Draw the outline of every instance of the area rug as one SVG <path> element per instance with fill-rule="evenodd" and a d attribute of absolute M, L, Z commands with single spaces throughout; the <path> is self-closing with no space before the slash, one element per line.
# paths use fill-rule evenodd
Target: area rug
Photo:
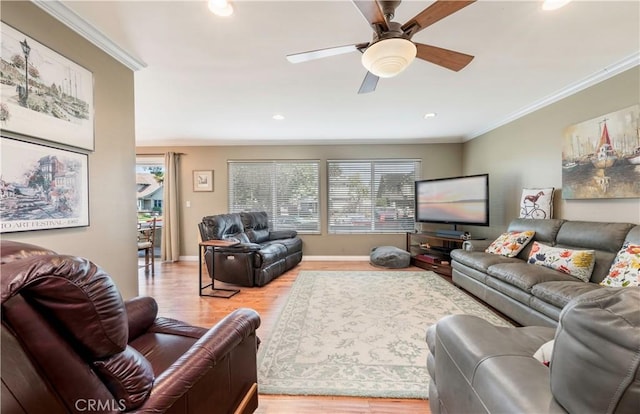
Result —
<path fill-rule="evenodd" d="M 426 368 L 427 346 L 425 340 L 426 329 L 442 317 L 453 314 L 469 314 L 479 316 L 497 325 L 510 326 L 508 322 L 497 316 L 465 293 L 431 272 L 417 271 L 301 271 L 293 285 L 290 294 L 271 334 L 263 340 L 258 355 L 258 384 L 260 393 L 291 395 L 325 395 L 427 399 L 429 376 Z"/>

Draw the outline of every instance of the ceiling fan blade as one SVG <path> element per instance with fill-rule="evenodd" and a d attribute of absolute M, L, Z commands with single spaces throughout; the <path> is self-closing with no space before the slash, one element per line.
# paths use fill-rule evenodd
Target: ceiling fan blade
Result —
<path fill-rule="evenodd" d="M 429 45 L 419 43 L 415 43 L 417 50 L 417 57 L 443 67 L 457 72 L 467 66 L 474 58 L 473 56 L 462 53 Z"/>
<path fill-rule="evenodd" d="M 298 53 L 292 54 L 286 56 L 287 60 L 292 63 L 298 63 L 332 56 L 349 53 L 354 51 L 358 51 L 364 49 L 368 46 L 368 43 L 364 43 L 360 44 L 356 44 L 334 47 Z"/>
<path fill-rule="evenodd" d="M 388 22 L 386 20 L 383 12 L 380 6 L 377 1 L 373 0 L 352 0 L 353 3 L 367 21 L 372 27 L 378 26 L 384 31 L 389 30 Z"/>
<path fill-rule="evenodd" d="M 379 77 L 375 75 L 368 71 L 364 79 L 358 92 L 358 94 L 370 93 L 375 91 L 379 78 Z"/>
<path fill-rule="evenodd" d="M 446 17 L 477 1 L 475 0 L 454 0 L 456 1 L 439 0 L 434 3 L 421 12 L 402 26 L 402 29 L 409 38 L 410 38 L 418 32 Z"/>

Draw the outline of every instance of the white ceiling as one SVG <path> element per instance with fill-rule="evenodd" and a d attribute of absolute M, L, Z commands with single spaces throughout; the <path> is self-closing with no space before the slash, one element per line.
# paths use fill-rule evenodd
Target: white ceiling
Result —
<path fill-rule="evenodd" d="M 557 11 L 541 11 L 541 1 L 479 1 L 418 33 L 412 40 L 475 55 L 475 59 L 465 69 L 456 73 L 418 59 L 396 78 L 381 79 L 374 94 L 356 94 L 365 73 L 358 52 L 293 65 L 284 58 L 288 54 L 329 47 L 370 41 L 372 30 L 350 1 L 234 1 L 235 15 L 226 19 L 209 13 L 206 1 L 67 1 L 61 2 L 135 59 L 147 66 L 135 72 L 136 145 L 200 145 L 463 142 L 555 100 L 640 63 L 640 3 L 636 1 L 575 1 Z M 433 2 L 429 1 L 404 1 L 397 9 L 394 21 L 404 23 Z M 437 118 L 423 119 L 426 112 L 437 112 Z M 287 118 L 279 122 L 271 118 L 277 112 Z"/>

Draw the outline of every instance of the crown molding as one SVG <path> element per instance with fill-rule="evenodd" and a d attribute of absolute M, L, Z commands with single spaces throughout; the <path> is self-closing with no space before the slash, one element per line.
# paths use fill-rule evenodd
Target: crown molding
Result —
<path fill-rule="evenodd" d="M 143 61 L 133 56 L 112 41 L 105 35 L 85 20 L 79 15 L 58 0 L 31 0 L 33 3 L 71 29 L 108 54 L 133 71 L 141 70 L 147 66 Z"/>
<path fill-rule="evenodd" d="M 478 137 L 499 127 L 507 124 L 535 111 L 559 101 L 565 98 L 610 78 L 636 66 L 640 65 L 640 52 L 636 52 L 618 62 L 604 68 L 599 71 L 552 94 L 535 102 L 528 106 L 507 116 L 507 117 L 481 130 L 476 131 L 468 135 L 464 139 L 465 142 Z"/>

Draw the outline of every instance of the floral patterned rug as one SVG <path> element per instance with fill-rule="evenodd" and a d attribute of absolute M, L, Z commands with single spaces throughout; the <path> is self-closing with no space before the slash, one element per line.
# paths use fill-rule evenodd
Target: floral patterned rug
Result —
<path fill-rule="evenodd" d="M 259 392 L 265 394 L 304 395 L 330 395 L 397 398 L 427 398 L 429 377 L 426 367 L 427 346 L 425 340 L 426 329 L 443 316 L 454 314 L 475 314 L 503 327 L 511 325 L 466 294 L 432 272 L 414 271 L 301 271 L 292 288 L 286 304 L 270 336 L 263 339 L 258 355 L 258 378 Z"/>

